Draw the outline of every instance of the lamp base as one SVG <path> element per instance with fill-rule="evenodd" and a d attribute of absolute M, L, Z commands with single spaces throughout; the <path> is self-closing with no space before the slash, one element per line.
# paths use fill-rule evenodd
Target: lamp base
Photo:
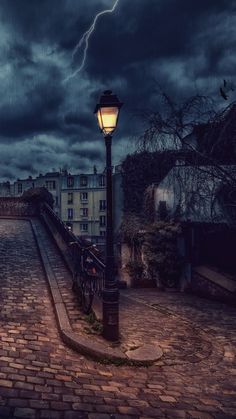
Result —
<path fill-rule="evenodd" d="M 114 342 L 119 340 L 119 293 L 118 289 L 114 289 L 108 290 L 105 289 L 103 292 L 103 337 L 108 340 Z"/>

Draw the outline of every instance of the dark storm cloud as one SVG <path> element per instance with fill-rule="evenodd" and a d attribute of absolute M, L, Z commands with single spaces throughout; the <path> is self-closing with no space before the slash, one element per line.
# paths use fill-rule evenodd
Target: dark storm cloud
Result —
<path fill-rule="evenodd" d="M 14 83 L 15 85 L 13 91 L 9 91 L 8 96 L 0 102 L 0 135 L 7 137 L 20 137 L 23 135 L 44 132 L 54 130 L 58 128 L 58 110 L 63 100 L 63 89 L 58 89 L 57 82 L 57 69 L 48 67 L 45 69 L 41 66 L 37 66 L 35 73 L 36 82 L 32 79 L 24 84 L 22 74 L 17 81 L 17 74 Z M 44 72 L 43 78 L 37 77 L 37 72 Z M 32 65 L 33 71 L 36 66 Z"/>
<path fill-rule="evenodd" d="M 65 115 L 64 120 L 66 125 L 77 125 L 89 128 L 90 126 L 91 128 L 91 122 L 89 116 L 88 118 L 88 114 L 85 114 L 81 113 L 80 115 L 77 113 L 70 112 L 66 114 Z"/>
<path fill-rule="evenodd" d="M 0 0 L 0 87 L 1 91 L 0 112 L 0 138 L 2 145 L 2 161 L 8 162 L 9 171 L 2 162 L 0 176 L 20 176 L 46 171 L 66 165 L 72 169 L 86 171 L 96 164 L 102 169 L 104 164 L 104 146 L 92 112 L 102 90 L 110 86 L 125 103 L 114 143 L 114 161 L 118 164 L 118 158 L 128 150 L 128 136 L 138 134 L 140 128 L 139 121 L 134 119 L 137 109 L 155 107 L 157 85 L 178 99 L 185 95 L 191 95 L 196 88 L 206 94 L 217 94 L 223 78 L 234 80 L 236 60 L 235 51 L 236 43 L 235 0 L 200 0 L 196 1 L 182 0 L 120 0 L 114 13 L 104 16 L 98 20 L 95 31 L 90 38 L 85 69 L 65 84 L 64 79 L 80 66 L 83 55 L 82 49 L 72 59 L 72 52 L 83 34 L 90 26 L 96 13 L 113 6 L 114 0 Z"/>
<path fill-rule="evenodd" d="M 27 173 L 32 173 L 30 174 L 36 175 L 37 173 L 37 172 L 32 164 L 24 162 L 16 162 L 16 168 Z"/>
<path fill-rule="evenodd" d="M 199 32 L 204 33 L 210 28 L 213 36 L 215 28 L 210 25 L 212 25 L 214 16 L 222 17 L 222 31 L 227 25 L 227 16 L 233 8 L 233 3 L 229 0 L 207 0 L 194 1 L 182 0 L 167 0 L 163 1 L 149 0 L 144 2 L 140 1 L 120 2 L 118 18 L 115 14 L 108 20 L 107 18 L 106 24 L 98 26 L 96 35 L 91 42 L 89 58 L 88 71 L 91 70 L 96 75 L 100 72 L 101 77 L 106 78 L 107 76 L 114 77 L 114 74 L 122 74 L 126 67 L 133 63 L 137 63 L 147 62 L 148 65 L 152 60 L 160 58 L 183 57 L 192 53 L 192 47 Z M 212 45 L 204 45 L 204 40 L 202 40 L 201 45 L 204 49 Z M 214 36 L 207 40 L 214 43 Z"/>
<path fill-rule="evenodd" d="M 32 58 L 31 50 L 29 46 L 25 44 L 17 42 L 16 42 L 11 46 L 9 46 L 5 59 L 12 63 L 16 66 L 22 67 L 34 64 Z"/>

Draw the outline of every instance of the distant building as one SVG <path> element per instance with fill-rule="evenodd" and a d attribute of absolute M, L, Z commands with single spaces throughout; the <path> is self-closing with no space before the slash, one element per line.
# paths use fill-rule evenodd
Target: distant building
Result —
<path fill-rule="evenodd" d="M 31 176 L 27 177 L 29 178 L 23 179 L 16 179 L 18 180 L 14 182 L 13 187 L 13 196 L 17 197 L 22 195 L 25 191 L 36 186 L 36 179 Z"/>
<path fill-rule="evenodd" d="M 63 222 L 70 226 L 74 234 L 78 236 L 83 236 L 97 243 L 103 242 L 106 234 L 106 200 L 105 177 L 104 173 L 98 174 L 95 170 L 93 174 L 86 174 L 74 175 L 68 174 L 61 177 L 61 218 Z"/>
<path fill-rule="evenodd" d="M 25 179 L 18 179 L 12 184 L 5 182 L 0 183 L 0 196 L 14 196 L 19 197 L 28 189 L 36 187 L 44 187 L 52 194 L 54 201 L 54 211 L 68 227 L 70 227 L 75 235 L 89 239 L 101 246 L 105 244 L 106 228 L 106 179 L 105 172 L 99 174 L 95 166 L 93 174 L 70 174 L 65 171 L 54 171 L 46 173 L 45 175 L 41 174 L 34 178 L 30 176 Z M 112 177 L 113 185 L 113 207 L 114 233 L 118 233 L 121 222 L 123 213 L 123 196 L 121 166 L 116 166 Z"/>
<path fill-rule="evenodd" d="M 53 208 L 55 212 L 58 216 L 60 216 L 61 208 L 61 181 L 63 173 L 62 172 L 58 172 L 52 171 L 53 172 L 49 172 L 44 175 L 40 174 L 35 180 L 35 186 L 38 187 L 45 187 L 52 195 L 54 200 L 54 204 Z"/>
<path fill-rule="evenodd" d="M 12 195 L 17 197 L 22 195 L 25 191 L 31 188 L 40 187 L 45 187 L 52 194 L 54 201 L 54 210 L 56 214 L 60 215 L 60 198 L 61 180 L 62 172 L 49 172 L 44 175 L 40 174 L 35 178 L 29 177 L 25 179 L 18 179 L 14 182 L 13 187 Z"/>
<path fill-rule="evenodd" d="M 4 182 L 1 182 L 0 185 L 0 197 L 9 197 L 14 195 L 13 185 L 8 181 Z"/>

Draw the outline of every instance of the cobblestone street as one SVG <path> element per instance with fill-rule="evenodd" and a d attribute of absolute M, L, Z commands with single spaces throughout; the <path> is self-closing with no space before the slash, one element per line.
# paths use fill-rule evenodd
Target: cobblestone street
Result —
<path fill-rule="evenodd" d="M 138 342 L 140 330 L 147 342 L 157 343 L 163 350 L 164 356 L 152 367 L 132 367 L 98 363 L 83 356 L 68 348 L 61 340 L 58 331 L 49 290 L 29 220 L 2 220 L 0 222 L 0 277 L 1 281 L 0 348 L 0 419 L 5 418 L 99 419 L 140 418 L 236 418 L 236 310 L 225 305 L 178 293 L 166 293 L 155 290 L 126 290 L 121 292 L 121 311 L 125 314 L 121 320 L 121 331 L 126 330 L 132 338 L 134 345 Z M 49 251 L 57 264 L 57 275 L 66 292 L 65 279 L 67 272 L 63 262 L 51 247 Z M 78 314 L 75 302 L 68 298 L 67 308 L 76 328 L 76 318 Z M 159 318 L 161 326 L 159 330 L 154 329 L 153 324 L 155 315 Z"/>

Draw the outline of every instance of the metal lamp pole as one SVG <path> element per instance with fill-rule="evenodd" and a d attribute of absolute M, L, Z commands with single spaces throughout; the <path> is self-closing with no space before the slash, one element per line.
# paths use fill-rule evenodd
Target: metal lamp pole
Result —
<path fill-rule="evenodd" d="M 114 257 L 113 234 L 113 210 L 112 206 L 113 202 L 112 197 L 112 160 L 111 156 L 112 140 L 112 134 L 116 127 L 120 109 L 122 105 L 118 100 L 117 96 L 113 95 L 111 91 L 105 91 L 101 97 L 100 102 L 96 107 L 95 112 L 97 114 L 99 125 L 104 135 L 106 150 L 106 233 L 106 257 L 105 280 L 103 295 L 103 335 L 107 340 L 116 341 L 119 339 L 119 292 L 117 282 L 114 273 Z"/>
<path fill-rule="evenodd" d="M 113 233 L 113 219 L 112 196 L 112 170 L 111 157 L 112 135 L 105 135 L 106 157 L 106 199 L 107 203 L 106 214 L 106 257 L 105 280 L 105 287 L 103 293 L 103 335 L 107 340 L 116 341 L 119 339 L 119 293 L 114 273 L 114 256 Z"/>

